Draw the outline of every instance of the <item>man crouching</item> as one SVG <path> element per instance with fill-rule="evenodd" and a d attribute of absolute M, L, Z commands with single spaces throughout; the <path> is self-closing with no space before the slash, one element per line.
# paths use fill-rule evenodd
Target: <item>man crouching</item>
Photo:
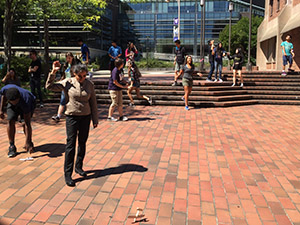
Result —
<path fill-rule="evenodd" d="M 20 120 L 19 120 L 22 124 L 24 133 L 26 138 L 24 147 L 27 152 L 31 153 L 35 150 L 32 141 L 32 135 L 31 118 L 33 114 L 35 107 L 35 97 L 32 93 L 27 90 L 12 84 L 10 84 L 3 87 L 0 91 L 1 96 L 0 117 L 2 119 L 4 119 L 4 107 L 8 101 L 7 108 L 7 118 L 8 122 L 7 131 L 9 143 L 8 157 L 15 157 L 17 154 L 17 149 L 15 145 L 15 131 L 16 133 L 15 123 L 18 119 L 18 116 L 20 116 Z"/>

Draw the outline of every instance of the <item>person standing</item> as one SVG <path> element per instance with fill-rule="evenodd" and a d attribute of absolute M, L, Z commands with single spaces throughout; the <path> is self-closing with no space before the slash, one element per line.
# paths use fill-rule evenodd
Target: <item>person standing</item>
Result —
<path fill-rule="evenodd" d="M 122 49 L 118 46 L 117 45 L 116 41 L 114 39 L 111 44 L 113 45 L 109 48 L 108 52 L 109 58 L 110 56 L 110 61 L 109 68 L 111 72 L 112 72 L 112 71 L 115 67 L 115 60 L 121 57 L 122 53 Z"/>
<path fill-rule="evenodd" d="M 63 67 L 63 70 L 61 80 L 65 80 L 64 79 L 73 77 L 72 69 L 71 71 L 72 66 L 76 65 L 76 61 L 72 53 L 71 52 L 67 52 L 69 53 L 66 53 L 66 62 Z M 65 108 L 66 102 L 66 98 L 63 90 L 61 93 L 60 106 L 59 104 L 57 115 L 52 116 L 52 118 L 55 122 L 59 122 Z"/>
<path fill-rule="evenodd" d="M 36 97 L 36 93 L 35 90 L 37 89 L 38 94 L 40 103 L 40 108 L 42 108 L 44 107 L 42 94 L 41 87 L 41 73 L 42 69 L 41 66 L 41 62 L 38 58 L 37 56 L 37 52 L 35 50 L 31 50 L 30 53 L 30 57 L 32 60 L 32 61 L 28 70 L 29 73 L 31 74 L 30 79 L 30 85 L 31 91 Z"/>
<path fill-rule="evenodd" d="M 223 60 L 223 58 L 226 54 L 226 52 L 222 46 L 222 45 L 221 41 L 215 49 L 214 47 L 215 61 L 215 78 L 214 82 L 220 81 L 218 82 L 223 82 L 222 77 Z M 219 73 L 219 80 L 218 77 L 218 71 Z"/>
<path fill-rule="evenodd" d="M 207 80 L 205 80 L 211 82 L 212 80 L 212 75 L 214 71 L 215 67 L 214 68 L 215 60 L 215 56 L 214 47 L 215 49 L 214 44 L 214 40 L 210 40 L 209 43 L 209 57 L 210 69 Z"/>
<path fill-rule="evenodd" d="M 175 58 L 174 60 L 175 70 L 174 83 L 173 81 L 172 86 L 176 86 L 178 85 L 177 81 L 179 77 L 180 77 L 182 73 L 181 73 L 185 58 L 185 49 L 181 44 L 180 40 L 176 40 L 175 43 L 176 47 L 175 48 Z"/>
<path fill-rule="evenodd" d="M 182 98 L 183 101 L 184 99 L 185 105 L 185 110 L 189 110 L 188 103 L 188 99 L 191 93 L 193 84 L 193 77 L 192 77 L 195 67 L 193 63 L 192 58 L 191 56 L 187 56 L 185 62 L 185 63 L 182 69 L 183 77 L 182 82 L 184 89 L 185 94 L 184 95 Z"/>
<path fill-rule="evenodd" d="M 23 129 L 25 136 L 25 145 L 24 147 L 27 152 L 32 153 L 34 150 L 32 139 L 32 135 L 31 118 L 33 114 L 35 107 L 35 96 L 31 92 L 16 85 L 12 84 L 5 85 L 0 91 L 1 98 L 0 113 L 0 118 L 4 120 L 4 107 L 8 101 L 7 107 L 6 112 L 7 110 L 7 121 L 8 119 L 7 131 L 9 142 L 8 157 L 15 157 L 17 154 L 17 149 L 15 145 L 15 134 L 16 132 L 15 123 L 18 119 L 19 115 L 23 119 L 22 124 Z"/>
<path fill-rule="evenodd" d="M 233 83 L 232 87 L 236 85 L 236 73 L 238 70 L 238 74 L 240 78 L 240 82 L 241 82 L 240 86 L 243 87 L 243 80 L 242 71 L 242 67 L 244 60 L 244 56 L 241 48 L 237 48 L 235 54 L 232 56 L 231 57 L 228 52 L 228 55 L 229 59 L 233 59 L 234 60 L 233 71 Z"/>
<path fill-rule="evenodd" d="M 98 114 L 96 96 L 93 83 L 86 78 L 88 71 L 87 66 L 83 64 L 79 64 L 72 67 L 75 77 L 69 78 L 55 83 L 55 75 L 60 67 L 59 61 L 55 61 L 52 66 L 52 70 L 48 77 L 46 84 L 46 88 L 55 91 L 64 91 L 66 96 L 66 124 L 67 142 L 65 152 L 64 173 L 65 177 L 65 181 L 68 186 L 74 187 L 75 183 L 72 177 L 74 166 L 74 161 L 76 144 L 76 140 L 78 137 L 78 146 L 77 157 L 75 165 L 75 172 L 86 178 L 87 174 L 83 169 L 83 162 L 86 151 L 86 142 L 88 138 L 91 119 L 94 128 L 98 127 Z"/>
<path fill-rule="evenodd" d="M 136 94 L 138 99 L 145 99 L 151 106 L 152 104 L 152 98 L 140 94 L 140 79 L 139 73 L 135 72 L 137 71 L 137 67 L 135 63 L 131 61 L 128 61 L 127 65 L 128 67 L 128 74 L 130 81 L 130 85 L 128 88 L 127 93 L 130 99 L 130 101 L 129 106 L 134 107 L 134 101 L 131 93 L 134 89 L 136 92 Z"/>
<path fill-rule="evenodd" d="M 10 68 L 5 76 L 2 80 L 2 83 L 4 83 L 4 85 L 10 84 L 14 84 L 18 86 L 21 86 L 21 83 L 17 75 L 16 76 L 16 71 L 12 68 Z"/>
<path fill-rule="evenodd" d="M 286 76 L 288 74 L 285 71 L 285 67 L 289 62 L 289 66 L 288 70 L 289 72 L 293 72 L 294 70 L 291 69 L 293 63 L 293 59 L 295 56 L 293 48 L 293 44 L 291 43 L 292 37 L 292 36 L 288 34 L 286 37 L 286 41 L 282 42 L 281 44 L 283 56 L 283 63 L 282 72 L 282 76 Z"/>
<path fill-rule="evenodd" d="M 131 42 L 128 43 L 128 47 L 125 51 L 126 62 L 126 66 L 128 67 L 128 63 L 130 62 L 134 62 L 134 58 L 137 53 L 138 55 L 138 51 L 135 45 Z"/>
<path fill-rule="evenodd" d="M 123 115 L 123 102 L 122 89 L 127 89 L 128 85 L 124 83 L 124 70 L 123 72 L 124 63 L 123 59 L 119 58 L 115 60 L 115 67 L 112 71 L 111 76 L 109 80 L 108 88 L 112 102 L 109 108 L 107 121 L 127 121 L 128 119 L 127 117 Z M 118 109 L 119 115 L 119 119 L 117 119 L 112 116 L 115 108 L 116 106 Z"/>
<path fill-rule="evenodd" d="M 82 39 L 78 39 L 78 43 L 81 47 L 81 54 L 80 58 L 82 59 L 82 63 L 88 65 L 91 57 L 90 56 L 90 52 L 88 46 L 84 43 Z"/>

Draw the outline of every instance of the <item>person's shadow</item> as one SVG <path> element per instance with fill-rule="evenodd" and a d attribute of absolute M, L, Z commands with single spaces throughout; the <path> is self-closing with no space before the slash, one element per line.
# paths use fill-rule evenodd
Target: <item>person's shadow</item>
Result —
<path fill-rule="evenodd" d="M 38 158 L 42 157 L 47 156 L 51 158 L 61 157 L 65 151 L 65 144 L 56 143 L 52 143 L 50 144 L 46 144 L 38 146 L 35 146 L 34 151 L 35 152 L 43 152 L 44 154 L 37 156 L 33 156 L 33 158 Z"/>
<path fill-rule="evenodd" d="M 115 174 L 120 174 L 128 172 L 144 172 L 148 171 L 148 168 L 146 168 L 140 165 L 134 164 L 122 164 L 116 167 L 107 168 L 102 170 L 92 170 L 86 171 L 87 175 L 86 177 L 81 177 L 73 180 L 76 182 L 79 182 L 84 180 L 95 179 L 101 177 L 107 176 Z"/>

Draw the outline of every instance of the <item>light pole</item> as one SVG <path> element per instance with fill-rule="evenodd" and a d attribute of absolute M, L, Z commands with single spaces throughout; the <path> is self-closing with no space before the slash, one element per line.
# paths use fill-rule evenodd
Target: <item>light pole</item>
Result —
<path fill-rule="evenodd" d="M 234 3 L 230 1 L 232 0 L 229 0 L 229 10 L 230 14 L 229 23 L 229 34 L 228 47 L 228 51 L 230 54 L 231 48 L 231 34 L 232 18 L 233 4 Z M 230 60 L 228 57 L 228 65 L 227 69 L 229 70 L 231 69 Z"/>
<path fill-rule="evenodd" d="M 200 45 L 200 72 L 203 72 L 204 70 L 204 50 L 205 34 L 205 0 L 200 0 L 201 12 L 201 28 Z"/>
<path fill-rule="evenodd" d="M 248 58 L 247 67 L 247 71 L 252 71 L 252 66 L 250 58 L 251 50 L 251 42 L 252 26 L 252 0 L 250 0 L 250 5 L 249 20 L 249 33 L 248 37 L 249 35 L 248 44 Z"/>

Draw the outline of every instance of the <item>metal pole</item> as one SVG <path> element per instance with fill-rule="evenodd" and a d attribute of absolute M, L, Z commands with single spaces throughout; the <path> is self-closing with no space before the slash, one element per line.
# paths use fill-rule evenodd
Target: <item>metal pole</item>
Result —
<path fill-rule="evenodd" d="M 180 41 L 180 13 L 181 15 L 180 8 L 180 0 L 178 0 L 178 38 Z"/>
<path fill-rule="evenodd" d="M 203 72 L 204 70 L 204 49 L 205 33 L 205 0 L 200 0 L 201 10 L 201 30 L 200 47 L 200 71 Z"/>
<path fill-rule="evenodd" d="M 232 14 L 233 8 L 233 4 L 230 0 L 229 5 L 229 10 L 230 14 L 229 23 L 229 34 L 228 47 L 228 51 L 230 54 L 231 48 L 231 36 L 232 20 Z M 230 60 L 228 57 L 228 65 L 227 69 L 229 70 L 231 69 Z"/>
<path fill-rule="evenodd" d="M 252 71 L 252 67 L 250 55 L 251 55 L 251 42 L 252 26 L 252 0 L 250 0 L 250 5 L 249 20 L 249 32 L 248 47 L 248 56 L 247 69 L 248 71 Z"/>

